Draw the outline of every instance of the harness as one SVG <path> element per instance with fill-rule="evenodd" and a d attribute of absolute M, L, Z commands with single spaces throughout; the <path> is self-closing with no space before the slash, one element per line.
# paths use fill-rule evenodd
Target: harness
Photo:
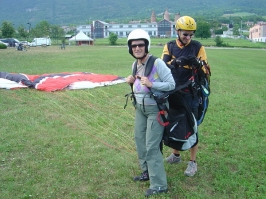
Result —
<path fill-rule="evenodd" d="M 151 72 L 154 65 L 154 63 L 157 58 L 158 57 L 152 56 L 151 55 L 146 64 L 146 65 L 144 73 L 144 76 L 148 77 Z M 136 100 L 133 89 L 133 83 L 130 84 L 131 89 L 131 93 L 126 94 L 125 97 L 127 97 L 126 99 L 126 103 L 124 107 L 124 109 L 126 108 L 129 96 L 130 97 L 132 101 L 133 99 L 133 103 L 134 107 L 136 104 Z M 137 59 L 134 64 L 134 66 L 132 72 L 132 76 L 134 77 L 136 76 L 137 68 Z M 143 107 L 145 111 L 144 104 L 144 99 L 147 94 L 146 94 L 143 99 Z M 150 87 L 149 90 L 151 91 Z M 152 95 L 152 91 L 151 94 L 149 95 Z"/>
<path fill-rule="evenodd" d="M 197 55 L 199 51 L 202 46 L 199 41 L 192 40 L 191 41 L 187 47 L 186 48 L 186 52 L 184 52 L 184 51 L 177 55 L 178 57 L 183 55 L 184 56 L 193 55 L 197 56 Z M 169 52 L 169 55 L 172 56 L 174 55 L 174 49 L 177 48 L 179 49 L 176 43 L 176 40 L 171 40 L 171 41 L 167 43 L 167 47 Z M 187 48 L 188 46 L 189 48 L 189 49 Z M 185 55 L 183 54 L 186 53 Z"/>
<path fill-rule="evenodd" d="M 203 120 L 208 107 L 208 97 L 210 94 L 210 79 L 211 73 L 209 65 L 203 60 L 202 62 L 201 60 L 201 68 L 198 69 L 192 66 L 191 71 L 191 78 L 195 78 L 194 79 L 188 86 L 186 89 L 187 91 L 188 89 L 191 94 L 193 99 L 194 98 L 196 94 L 199 99 L 199 110 L 198 108 L 199 118 L 196 119 L 199 126 L 201 124 Z M 198 54 L 202 46 L 200 42 L 193 40 L 183 49 L 180 49 L 177 45 L 175 40 L 173 40 L 167 43 L 168 52 L 171 59 L 180 57 L 181 56 L 187 56 L 192 55 L 196 57 Z M 172 69 L 170 70 L 175 70 L 173 66 L 169 66 L 171 67 L 167 66 Z M 175 78 L 175 81 L 178 82 L 178 81 L 179 80 Z M 178 79 L 181 76 L 177 75 Z M 204 71 L 201 69 L 204 68 Z"/>

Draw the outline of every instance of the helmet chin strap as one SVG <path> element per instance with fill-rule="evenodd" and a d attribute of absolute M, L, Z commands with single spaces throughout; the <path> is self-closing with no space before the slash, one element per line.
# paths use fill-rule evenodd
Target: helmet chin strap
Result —
<path fill-rule="evenodd" d="M 145 53 L 142 57 L 138 58 L 133 55 L 133 54 L 132 52 L 132 56 L 138 60 L 142 60 L 146 57 L 148 53 Z"/>
<path fill-rule="evenodd" d="M 146 52 L 141 58 L 139 58 L 137 59 L 141 61 L 146 58 L 147 54 Z"/>
<path fill-rule="evenodd" d="M 180 33 L 178 31 L 178 39 L 181 43 L 184 47 L 185 45 L 180 38 Z"/>

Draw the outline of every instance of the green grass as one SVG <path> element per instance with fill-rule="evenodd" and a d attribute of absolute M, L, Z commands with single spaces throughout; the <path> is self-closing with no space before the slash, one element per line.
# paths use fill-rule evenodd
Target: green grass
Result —
<path fill-rule="evenodd" d="M 252 42 L 248 40 L 244 39 L 236 39 L 226 38 L 222 38 L 223 43 L 227 44 L 228 46 L 233 48 L 235 47 L 254 48 L 261 48 L 266 49 L 266 43 L 264 42 Z M 168 41 L 176 39 L 174 38 L 152 38 L 151 42 L 153 46 L 160 46 L 166 44 Z M 214 46 L 216 45 L 215 38 L 211 38 L 205 39 L 195 38 L 195 40 L 197 40 L 201 42 L 204 46 Z M 108 39 L 96 39 L 95 44 L 96 45 L 109 45 L 109 43 Z M 118 38 L 117 43 L 117 45 L 126 45 L 127 43 L 127 39 L 125 38 Z"/>
<path fill-rule="evenodd" d="M 6 90 L 0 89 L 0 173 L 0 198 L 16 199 L 21 198 L 123 198 L 142 198 L 144 191 L 148 188 L 149 183 L 132 183 L 132 177 L 140 173 L 133 137 L 134 110 L 130 104 L 124 110 L 125 99 L 124 95 L 130 91 L 128 84 L 119 84 L 112 86 L 81 90 L 67 90 L 48 93 L 30 89 Z M 187 177 L 183 175 L 189 156 L 188 150 L 182 153 L 183 162 L 177 165 L 164 164 L 168 177 L 169 193 L 159 198 L 205 198 L 245 198 L 264 199 L 266 194 L 265 170 L 266 154 L 265 149 L 266 125 L 264 120 L 266 115 L 265 68 L 265 62 L 264 58 L 266 51 L 262 49 L 216 48 L 206 48 L 212 71 L 210 105 L 204 122 L 200 127 L 200 146 L 197 158 L 198 164 L 198 173 L 193 177 Z M 131 73 L 131 65 L 134 59 L 128 54 L 126 46 L 115 47 L 103 46 L 71 46 L 62 51 L 56 46 L 44 48 L 40 47 L 31 48 L 26 52 L 16 51 L 12 48 L 0 51 L 0 61 L 1 71 L 18 73 L 35 74 L 81 71 L 126 76 Z M 151 53 L 157 56 L 161 55 L 162 47 L 157 46 L 151 48 Z M 164 156 L 170 155 L 170 149 L 164 146 Z"/>
<path fill-rule="evenodd" d="M 222 17 L 239 17 L 237 16 L 242 17 L 254 15 L 254 13 L 244 12 L 234 12 L 236 13 L 227 14 L 223 14 Z"/>

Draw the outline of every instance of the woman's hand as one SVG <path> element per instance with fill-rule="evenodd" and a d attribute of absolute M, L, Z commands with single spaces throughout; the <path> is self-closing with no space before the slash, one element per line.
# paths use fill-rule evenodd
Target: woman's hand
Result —
<path fill-rule="evenodd" d="M 133 84 L 135 80 L 135 78 L 131 75 L 130 75 L 126 78 L 126 82 L 129 84 Z"/>
<path fill-rule="evenodd" d="M 145 87 L 150 87 L 151 89 L 152 85 L 152 81 L 151 83 L 150 80 L 147 78 L 149 77 L 145 77 L 143 76 L 138 78 L 140 78 L 140 80 L 141 84 L 147 86 Z"/>

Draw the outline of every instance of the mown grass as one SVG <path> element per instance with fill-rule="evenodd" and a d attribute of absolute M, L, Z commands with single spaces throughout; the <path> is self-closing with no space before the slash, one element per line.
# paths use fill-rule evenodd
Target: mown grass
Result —
<path fill-rule="evenodd" d="M 128 84 L 119 84 L 112 86 L 81 90 L 67 90 L 48 93 L 30 89 L 6 90 L 0 89 L 1 114 L 0 125 L 0 198 L 143 198 L 143 193 L 148 188 L 149 183 L 132 183 L 132 177 L 140 172 L 137 159 L 133 137 L 134 110 L 130 104 L 124 110 L 125 99 L 124 95 L 130 91 Z M 159 198 L 265 198 L 266 192 L 265 171 L 266 153 L 264 149 L 266 138 L 266 126 L 264 120 L 266 113 L 265 103 L 266 93 L 264 88 L 265 64 L 264 57 L 266 51 L 262 49 L 216 48 L 206 48 L 212 71 L 210 105 L 204 122 L 200 127 L 200 146 L 197 159 L 198 163 L 198 172 L 194 177 L 188 178 L 183 175 L 189 156 L 188 150 L 182 153 L 183 162 L 177 165 L 165 165 L 168 177 L 169 193 Z M 53 46 L 45 48 L 39 47 L 30 49 L 26 52 L 16 51 L 12 48 L 0 51 L 0 61 L 1 71 L 18 73 L 35 74 L 84 71 L 105 74 L 113 74 L 126 77 L 130 72 L 133 59 L 128 53 L 126 46 L 117 47 L 101 46 L 71 46 L 63 50 Z M 161 55 L 162 47 L 157 46 L 151 48 L 151 53 L 157 56 Z M 170 152 L 170 148 L 164 147 L 165 158 Z"/>
<path fill-rule="evenodd" d="M 253 42 L 246 39 L 236 39 L 226 38 L 222 38 L 223 43 L 232 48 L 236 47 L 253 48 L 259 48 L 266 49 L 266 43 L 264 42 Z M 152 45 L 156 46 L 160 46 L 166 44 L 168 41 L 176 39 L 174 38 L 152 38 Z M 216 46 L 215 38 L 211 38 L 205 39 L 195 38 L 195 40 L 197 40 L 201 42 L 204 46 Z M 96 45 L 109 45 L 109 43 L 108 39 L 96 39 L 95 44 Z M 127 43 L 127 39 L 125 38 L 118 38 L 117 42 L 117 45 L 124 45 Z"/>

